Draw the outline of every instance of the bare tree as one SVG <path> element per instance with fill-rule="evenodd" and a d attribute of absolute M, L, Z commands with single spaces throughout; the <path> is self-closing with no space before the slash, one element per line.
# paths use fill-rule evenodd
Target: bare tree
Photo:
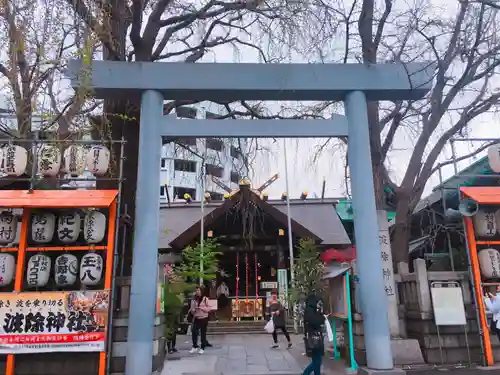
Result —
<path fill-rule="evenodd" d="M 80 42 L 86 37 L 80 34 L 84 31 L 61 11 L 54 0 L 4 0 L 0 6 L 0 55 L 4 60 L 0 60 L 0 76 L 1 94 L 6 103 L 3 111 L 11 115 L 5 115 L 0 125 L 5 138 L 29 138 L 34 130 L 45 131 L 49 130 L 63 138 L 85 125 L 85 115 L 96 108 L 99 104 L 89 100 L 81 93 L 73 93 L 63 90 L 60 80 L 67 59 L 83 53 L 84 49 Z M 93 54 L 96 44 L 95 42 L 89 52 Z"/>
<path fill-rule="evenodd" d="M 286 57 L 280 44 L 284 41 L 290 42 L 287 30 L 296 30 L 307 23 L 303 12 L 306 8 L 298 3 L 292 6 L 287 1 L 240 0 L 230 1 L 208 0 L 201 1 L 179 0 L 133 0 L 129 1 L 117 0 L 102 1 L 98 0 L 60 0 L 61 6 L 69 6 L 75 13 L 99 39 L 103 47 L 103 58 L 110 60 L 133 61 L 150 61 L 167 60 L 194 63 L 204 59 L 213 59 L 221 48 L 232 49 L 236 60 L 242 55 L 250 55 L 263 62 L 278 62 Z M 126 140 L 125 180 L 122 203 L 127 204 L 129 215 L 134 212 L 139 130 L 139 103 L 120 100 L 105 100 L 102 119 L 96 122 L 100 137 L 118 139 L 122 137 Z M 217 103 L 224 108 L 219 119 L 241 117 L 268 118 L 279 118 L 279 115 L 263 115 L 261 104 L 241 102 L 236 105 L 229 103 Z M 165 113 L 169 113 L 182 106 L 196 104 L 195 102 L 178 101 L 165 104 Z M 130 237 L 126 246 L 126 258 L 130 256 Z M 130 258 L 124 261 L 130 263 Z M 258 145 L 255 140 L 253 146 Z"/>
<path fill-rule="evenodd" d="M 432 61 L 437 63 L 433 86 L 427 97 L 422 101 L 386 103 L 368 102 L 368 110 L 377 207 L 382 210 L 387 209 L 386 200 L 388 191 L 395 205 L 396 215 L 392 244 L 393 258 L 395 262 L 407 260 L 410 216 L 435 168 L 438 158 L 449 140 L 456 134 L 467 134 L 475 119 L 497 108 L 500 101 L 500 93 L 497 89 L 500 60 L 500 34 L 498 28 L 500 15 L 488 2 L 476 3 L 464 0 L 442 9 L 422 1 L 412 7 L 399 4 L 397 9 L 394 0 L 386 0 L 382 6 L 372 0 L 354 1 L 349 9 L 338 9 L 344 20 L 344 49 L 342 61 L 347 62 L 359 61 L 367 64 L 420 61 Z M 398 147 L 406 147 L 409 156 L 402 179 L 390 173 L 389 164 L 391 156 Z M 411 140 L 411 148 L 405 144 L 403 137 Z M 398 153 L 398 167 L 405 162 Z M 321 150 L 329 149 L 321 144 Z M 482 145 L 476 152 L 484 150 Z"/>

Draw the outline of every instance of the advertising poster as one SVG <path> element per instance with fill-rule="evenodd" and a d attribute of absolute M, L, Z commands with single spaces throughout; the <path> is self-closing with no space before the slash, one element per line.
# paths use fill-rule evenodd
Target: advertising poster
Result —
<path fill-rule="evenodd" d="M 45 292 L 5 293 L 0 294 L 0 354 L 12 354 L 58 352 L 99 352 L 105 350 L 110 295 L 109 291 L 73 291 L 71 292 Z"/>

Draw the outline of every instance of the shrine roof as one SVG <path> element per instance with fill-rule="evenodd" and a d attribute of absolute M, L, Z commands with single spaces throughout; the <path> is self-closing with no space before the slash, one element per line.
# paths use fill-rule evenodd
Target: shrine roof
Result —
<path fill-rule="evenodd" d="M 290 200 L 290 205 L 291 217 L 294 222 L 296 227 L 301 227 L 310 232 L 323 244 L 334 245 L 349 245 L 350 241 L 348 236 L 334 206 L 337 200 L 326 200 L 322 202 L 319 200 Z M 200 202 L 191 202 L 193 203 L 172 204 L 169 206 L 162 206 L 160 210 L 160 221 L 159 244 L 159 249 L 171 248 L 173 241 L 193 226 L 197 225 L 201 218 L 201 211 Z M 207 223 L 214 220 L 215 216 L 214 211 L 223 205 L 223 202 L 211 202 L 204 205 L 205 219 Z M 287 207 L 283 201 L 267 201 L 266 204 L 277 210 L 286 217 Z"/>
<path fill-rule="evenodd" d="M 0 190 L 0 207 L 11 208 L 73 208 L 96 207 L 109 207 L 118 194 L 118 190 L 26 190 Z"/>
<path fill-rule="evenodd" d="M 490 187 L 461 187 L 460 190 L 464 195 L 474 200 L 480 204 L 500 204 L 500 187 L 494 187 L 488 186 Z"/>

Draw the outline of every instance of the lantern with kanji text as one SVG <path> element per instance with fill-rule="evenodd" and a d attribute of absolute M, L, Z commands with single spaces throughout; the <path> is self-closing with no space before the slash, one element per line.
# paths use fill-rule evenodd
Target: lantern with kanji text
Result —
<path fill-rule="evenodd" d="M 80 233 L 81 225 L 81 218 L 79 214 L 75 211 L 68 211 L 61 214 L 58 218 L 58 223 L 57 232 L 59 240 L 64 243 L 71 243 L 75 242 L 78 238 Z"/>
<path fill-rule="evenodd" d="M 0 286 L 4 286 L 9 285 L 12 281 L 14 276 L 16 263 L 15 258 L 12 254 L 2 253 L 0 256 Z"/>
<path fill-rule="evenodd" d="M 0 214 L 0 244 L 5 245 L 11 243 L 15 240 L 17 231 L 17 225 L 18 221 L 16 216 L 9 212 L 4 212 Z"/>
<path fill-rule="evenodd" d="M 108 170 L 110 161 L 110 152 L 107 147 L 100 145 L 96 145 L 91 147 L 86 157 L 86 165 L 88 170 L 92 173 L 97 176 L 101 176 L 105 175 Z"/>
<path fill-rule="evenodd" d="M 31 232 L 32 240 L 37 243 L 48 243 L 52 241 L 54 234 L 56 222 L 56 218 L 54 214 L 50 212 L 40 212 L 32 215 L 32 223 Z"/>
<path fill-rule="evenodd" d="M 54 273 L 56 284 L 59 286 L 65 286 L 72 285 L 76 282 L 78 271 L 78 262 L 77 257 L 69 253 L 58 256 L 55 261 Z"/>
<path fill-rule="evenodd" d="M 76 145 L 70 145 L 64 152 L 64 171 L 74 177 L 81 175 L 85 169 L 85 151 L 83 147 Z"/>
<path fill-rule="evenodd" d="M 40 150 L 38 156 L 38 173 L 45 177 L 55 177 L 59 172 L 61 168 L 61 152 L 57 147 L 49 145 L 43 145 Z"/>
<path fill-rule="evenodd" d="M 14 176 L 18 177 L 25 173 L 27 166 L 28 159 L 28 155 L 27 150 L 20 146 L 10 144 L 2 148 L 0 167 L 0 170 L 10 176 Z"/>
<path fill-rule="evenodd" d="M 488 248 L 482 250 L 478 252 L 478 256 L 480 267 L 481 272 L 484 277 L 489 279 L 494 278 L 500 278 L 500 252 L 497 250 L 492 248 Z"/>
<path fill-rule="evenodd" d="M 34 288 L 43 287 L 48 283 L 50 274 L 51 266 L 51 259 L 47 256 L 43 254 L 36 254 L 31 256 L 28 262 L 27 267 L 27 283 L 28 287 Z"/>
<path fill-rule="evenodd" d="M 83 256 L 81 261 L 80 268 L 80 280 L 82 284 L 88 286 L 92 286 L 96 285 L 101 281 L 103 269 L 103 258 L 98 254 L 93 252 L 89 252 Z"/>
<path fill-rule="evenodd" d="M 497 233 L 497 225 L 495 217 L 495 211 L 479 210 L 473 218 L 474 227 L 476 236 L 481 237 L 494 237 Z"/>
<path fill-rule="evenodd" d="M 86 214 L 84 222 L 84 237 L 86 242 L 91 244 L 100 243 L 104 238 L 106 231 L 106 216 L 102 213 L 98 211 L 93 210 Z"/>

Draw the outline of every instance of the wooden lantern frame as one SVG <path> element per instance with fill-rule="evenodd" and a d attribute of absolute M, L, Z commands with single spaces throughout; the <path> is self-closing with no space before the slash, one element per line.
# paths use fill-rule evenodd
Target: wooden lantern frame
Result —
<path fill-rule="evenodd" d="M 114 265 L 114 252 L 116 236 L 117 206 L 118 190 L 8 190 L 0 191 L 0 207 L 12 209 L 23 209 L 19 243 L 19 247 L 0 247 L 0 252 L 8 252 L 17 253 L 16 269 L 13 294 L 22 292 L 23 281 L 25 274 L 24 270 L 26 261 L 27 252 L 74 251 L 105 251 L 106 257 L 104 272 L 104 290 L 110 291 L 110 298 L 113 298 L 112 284 Z M 28 236 L 31 213 L 32 209 L 74 209 L 76 208 L 104 208 L 109 209 L 107 238 L 106 245 L 102 246 L 87 245 L 83 246 L 42 246 L 28 247 Z M 110 349 L 106 344 L 105 351 L 99 353 L 99 375 L 106 375 L 107 356 Z M 5 375 L 15 375 L 15 354 L 8 354 Z M 108 311 L 107 338 L 112 324 L 112 311 Z"/>
<path fill-rule="evenodd" d="M 491 343 L 491 338 L 487 320 L 482 288 L 485 286 L 500 285 L 500 283 L 483 283 L 482 280 L 478 255 L 477 245 L 500 245 L 500 241 L 477 241 L 476 237 L 473 222 L 471 217 L 464 217 L 464 222 L 467 241 L 467 250 L 470 263 L 474 292 L 474 298 L 478 312 L 479 324 L 484 349 L 485 361 L 488 366 L 492 366 L 494 361 Z M 460 187 L 462 198 L 470 198 L 476 201 L 480 205 L 498 205 L 500 209 L 500 187 Z"/>

